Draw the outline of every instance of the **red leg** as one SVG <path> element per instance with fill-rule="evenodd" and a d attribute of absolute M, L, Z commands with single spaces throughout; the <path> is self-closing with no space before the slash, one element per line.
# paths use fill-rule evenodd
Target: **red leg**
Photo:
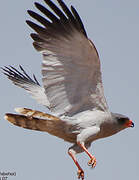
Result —
<path fill-rule="evenodd" d="M 78 179 L 82 178 L 82 180 L 84 180 L 84 172 L 80 166 L 77 160 L 76 159 L 75 155 L 69 150 L 68 153 L 70 155 L 78 169 L 78 174 L 77 172 L 78 176 Z"/>
<path fill-rule="evenodd" d="M 96 165 L 96 159 L 87 149 L 84 145 L 79 142 L 76 143 L 87 153 L 87 154 L 90 158 L 89 163 L 88 161 L 88 165 L 93 167 L 93 169 Z"/>

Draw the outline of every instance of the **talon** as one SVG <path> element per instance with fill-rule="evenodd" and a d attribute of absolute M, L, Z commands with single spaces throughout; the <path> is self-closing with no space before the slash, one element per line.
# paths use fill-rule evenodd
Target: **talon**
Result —
<path fill-rule="evenodd" d="M 96 164 L 96 158 L 95 157 L 91 157 L 93 158 L 88 161 L 88 166 L 92 166 L 92 168 L 95 168 Z"/>
<path fill-rule="evenodd" d="M 82 180 L 84 180 L 84 171 L 82 170 L 78 170 L 77 175 L 78 175 L 78 179 L 82 178 Z"/>

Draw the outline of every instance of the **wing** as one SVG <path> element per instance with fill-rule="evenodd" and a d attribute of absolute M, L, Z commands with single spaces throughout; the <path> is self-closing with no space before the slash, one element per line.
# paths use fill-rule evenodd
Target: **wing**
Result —
<path fill-rule="evenodd" d="M 22 67 L 23 66 L 19 66 L 19 67 L 21 71 L 21 72 L 16 69 L 13 67 L 12 66 L 8 67 L 5 66 L 4 68 L 0 68 L 4 71 L 3 72 L 8 78 L 9 79 L 16 85 L 24 89 L 31 94 L 32 97 L 38 101 L 38 103 L 39 103 L 47 107 L 48 109 L 49 107 L 49 102 L 46 95 L 45 94 L 45 89 L 42 87 L 40 85 L 35 76 L 34 74 L 33 79 L 30 77 L 29 76 Z"/>
<path fill-rule="evenodd" d="M 50 107 L 51 111 L 60 114 L 65 114 L 69 115 L 69 116 L 82 111 L 87 110 L 99 109 L 103 111 L 107 111 L 108 109 L 103 90 L 100 67 L 100 62 L 98 54 L 96 49 L 93 43 L 88 39 L 82 22 L 77 12 L 73 6 L 71 6 L 71 12 L 67 7 L 62 0 L 57 0 L 60 5 L 62 9 L 61 11 L 53 2 L 49 0 L 45 0 L 46 4 L 52 9 L 53 13 L 40 4 L 36 3 L 35 2 L 35 6 L 49 19 L 46 19 L 38 14 L 32 11 L 28 11 L 29 15 L 43 25 L 41 26 L 36 24 L 31 21 L 27 21 L 27 24 L 37 32 L 30 35 L 34 41 L 33 46 L 39 51 L 43 53 L 42 73 L 43 79 L 42 77 L 45 92 L 50 103 Z"/>

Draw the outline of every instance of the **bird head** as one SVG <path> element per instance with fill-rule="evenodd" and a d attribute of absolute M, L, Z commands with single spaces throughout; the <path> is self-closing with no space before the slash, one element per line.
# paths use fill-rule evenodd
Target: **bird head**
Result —
<path fill-rule="evenodd" d="M 133 121 L 128 118 L 128 117 L 121 114 L 113 113 L 113 115 L 115 119 L 117 124 L 120 128 L 120 129 L 124 129 L 130 127 L 132 127 L 133 129 L 134 125 Z"/>

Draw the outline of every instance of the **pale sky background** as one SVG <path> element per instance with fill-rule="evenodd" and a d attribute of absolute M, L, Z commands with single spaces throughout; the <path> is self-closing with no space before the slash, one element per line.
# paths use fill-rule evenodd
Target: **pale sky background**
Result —
<path fill-rule="evenodd" d="M 139 180 L 139 149 L 139 74 L 139 1 L 137 0 L 89 0 L 64 0 L 69 5 L 73 5 L 78 11 L 84 23 L 88 35 L 94 42 L 99 52 L 102 65 L 103 78 L 105 93 L 111 111 L 121 113 L 129 116 L 135 122 L 135 128 L 129 128 L 111 137 L 99 140 L 93 143 L 89 150 L 94 153 L 98 162 L 96 167 L 93 171 L 87 166 L 88 158 L 84 153 L 78 155 L 79 161 L 85 172 L 85 179 L 90 180 Z M 14 107 L 26 107 L 47 112 L 47 110 L 28 96 L 25 91 L 15 86 L 1 73 L 0 76 L 1 91 L 0 96 L 0 172 L 16 172 L 16 177 L 9 177 L 8 180 L 45 180 L 77 180 L 76 170 L 77 170 L 67 153 L 68 148 L 71 144 L 43 132 L 32 131 L 17 127 L 12 125 L 3 118 L 6 112 L 14 112 Z M 29 18 L 26 12 L 27 9 L 34 9 L 33 4 L 34 0 L 14 0 L 10 1 L 1 1 L 0 8 L 0 66 L 9 65 L 15 65 L 16 68 L 20 63 L 30 75 L 34 72 L 41 83 L 41 77 L 40 68 L 42 59 L 40 54 L 33 49 L 32 45 L 32 41 L 29 35 L 32 31 L 26 24 L 25 20 Z"/>

